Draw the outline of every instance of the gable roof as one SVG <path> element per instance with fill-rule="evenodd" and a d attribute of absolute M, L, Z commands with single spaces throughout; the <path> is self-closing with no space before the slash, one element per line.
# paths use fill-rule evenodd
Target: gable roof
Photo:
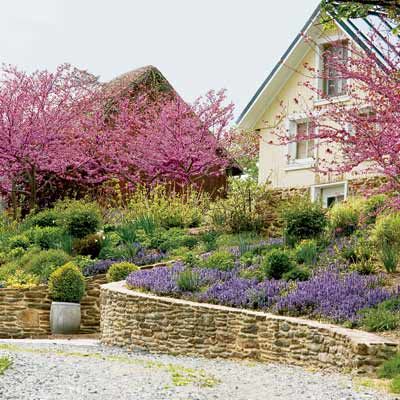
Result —
<path fill-rule="evenodd" d="M 302 61 L 310 46 L 303 40 L 304 36 L 312 36 L 316 32 L 315 23 L 321 14 L 321 9 L 319 5 L 314 11 L 301 30 L 270 73 L 257 90 L 236 121 L 243 129 L 250 129 L 257 122 L 276 94 L 287 81 Z M 386 46 L 389 50 L 395 51 L 400 62 L 400 55 L 395 47 L 399 45 L 400 41 L 400 37 L 392 33 L 395 26 L 391 21 L 379 15 L 370 15 L 364 18 L 347 19 L 347 20 L 332 17 L 335 23 L 353 40 L 364 50 L 373 52 L 383 67 L 387 66 L 388 61 L 381 49 Z M 387 35 L 389 38 L 389 43 L 383 40 Z M 370 37 L 371 33 L 375 33 L 374 39 Z"/>

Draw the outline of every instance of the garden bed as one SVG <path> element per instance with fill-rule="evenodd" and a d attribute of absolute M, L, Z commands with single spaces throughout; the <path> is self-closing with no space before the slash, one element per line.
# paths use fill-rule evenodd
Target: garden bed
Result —
<path fill-rule="evenodd" d="M 297 318 L 273 315 L 269 313 L 195 302 L 167 297 L 162 297 L 128 289 L 122 281 L 101 286 L 101 340 L 104 344 L 122 346 L 133 349 L 138 347 L 149 351 L 196 356 L 248 359 L 260 361 L 273 361 L 285 363 L 343 370 L 351 369 L 361 373 L 369 373 L 375 371 L 376 367 L 389 358 L 397 351 L 397 343 L 373 334 L 332 325 Z"/>

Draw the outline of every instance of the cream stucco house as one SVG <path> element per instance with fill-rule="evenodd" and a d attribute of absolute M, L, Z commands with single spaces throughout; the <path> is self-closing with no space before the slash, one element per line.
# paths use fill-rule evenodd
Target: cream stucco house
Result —
<path fill-rule="evenodd" d="M 241 114 L 237 122 L 240 128 L 247 130 L 255 130 L 260 133 L 261 138 L 259 160 L 259 182 L 270 181 L 274 188 L 284 188 L 305 187 L 309 189 L 312 200 L 320 199 L 324 206 L 328 206 L 347 197 L 350 183 L 360 175 L 328 176 L 316 173 L 313 168 L 320 157 L 325 157 L 323 145 L 310 140 L 279 146 L 269 143 L 274 139 L 272 133 L 277 128 L 276 116 L 282 114 L 282 102 L 286 105 L 286 113 L 279 121 L 290 135 L 294 135 L 298 132 L 306 133 L 310 128 L 304 113 L 304 102 L 298 105 L 292 100 L 299 95 L 309 103 L 305 106 L 309 109 L 321 110 L 329 101 L 320 99 L 310 90 L 305 88 L 301 83 L 310 79 L 305 64 L 322 71 L 324 67 L 322 54 L 326 48 L 334 43 L 343 43 L 341 55 L 344 59 L 354 46 L 379 53 L 378 47 L 369 39 L 369 32 L 376 27 L 385 27 L 389 33 L 392 27 L 389 22 L 378 17 L 374 16 L 349 20 L 333 20 L 328 26 L 321 24 L 321 10 L 317 8 L 275 67 L 262 84 Z M 350 98 L 346 95 L 344 82 L 339 79 L 325 80 L 314 78 L 317 86 L 331 101 L 350 102 Z"/>

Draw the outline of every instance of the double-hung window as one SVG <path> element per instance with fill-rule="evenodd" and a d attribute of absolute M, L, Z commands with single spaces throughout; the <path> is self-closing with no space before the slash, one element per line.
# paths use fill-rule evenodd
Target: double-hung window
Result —
<path fill-rule="evenodd" d="M 289 121 L 289 131 L 290 141 L 288 147 L 288 163 L 291 168 L 296 166 L 303 167 L 311 167 L 314 161 L 315 149 L 315 140 L 313 137 L 313 131 L 314 127 L 312 123 L 305 119 L 297 120 L 294 119 Z"/>
<path fill-rule="evenodd" d="M 324 95 L 328 97 L 336 97 L 346 95 L 346 79 L 342 77 L 340 73 L 337 69 L 337 63 L 346 63 L 348 59 L 348 40 L 341 40 L 336 42 L 325 44 L 322 46 L 323 56 L 323 77 L 322 90 Z"/>
<path fill-rule="evenodd" d="M 296 123 L 296 136 L 300 138 L 300 140 L 296 141 L 296 155 L 295 160 L 301 160 L 312 159 L 314 156 L 314 139 L 310 138 L 311 139 L 306 139 L 312 132 L 312 128 L 310 122 L 303 122 L 299 123 Z"/>

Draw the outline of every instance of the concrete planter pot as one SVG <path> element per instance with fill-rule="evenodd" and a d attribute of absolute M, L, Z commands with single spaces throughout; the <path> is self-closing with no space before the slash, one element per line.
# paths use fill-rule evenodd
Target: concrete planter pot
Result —
<path fill-rule="evenodd" d="M 51 332 L 54 334 L 71 334 L 79 332 L 81 319 L 81 307 L 79 303 L 52 302 L 51 306 L 50 315 L 50 320 Z"/>

